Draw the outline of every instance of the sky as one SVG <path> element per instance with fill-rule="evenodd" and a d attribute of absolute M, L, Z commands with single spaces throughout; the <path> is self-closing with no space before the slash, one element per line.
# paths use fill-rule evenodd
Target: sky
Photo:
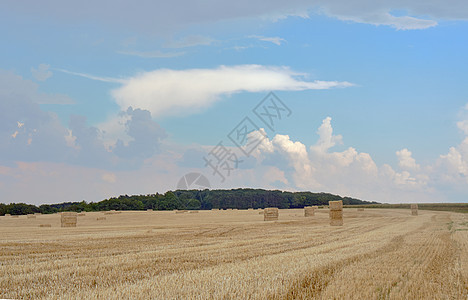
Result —
<path fill-rule="evenodd" d="M 443 1 L 347 1 L 339 0 L 243 1 L 88 1 L 73 2 L 55 0 L 33 1 L 3 0 L 0 4 L 0 202 L 41 204 L 75 201 L 98 201 L 118 195 L 162 193 L 182 187 L 228 189 L 241 187 L 330 193 L 386 203 L 441 202 L 468 202 L 468 2 L 459 0 Z"/>

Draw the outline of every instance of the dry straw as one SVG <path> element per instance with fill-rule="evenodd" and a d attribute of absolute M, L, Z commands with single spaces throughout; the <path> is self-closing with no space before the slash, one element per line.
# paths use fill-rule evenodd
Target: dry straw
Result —
<path fill-rule="evenodd" d="M 274 207 L 269 207 L 271 208 L 265 208 L 264 211 L 264 221 L 269 221 L 278 220 L 279 211 L 278 208 Z"/>
<path fill-rule="evenodd" d="M 147 209 L 147 212 L 152 212 L 154 210 L 152 209 Z"/>
<path fill-rule="evenodd" d="M 52 227 L 51 224 L 40 224 L 39 227 Z"/>
<path fill-rule="evenodd" d="M 364 211 L 364 208 L 359 208 L 356 210 L 360 211 Z"/>
<path fill-rule="evenodd" d="M 342 226 L 343 224 L 343 205 L 342 200 L 338 200 L 340 201 L 329 201 L 329 205 L 330 211 L 329 209 L 330 225 L 333 226 Z"/>
<path fill-rule="evenodd" d="M 190 211 L 190 213 L 198 213 L 200 212 L 196 210 L 194 211 Z"/>
<path fill-rule="evenodd" d="M 12 216 L 10 215 L 12 214 L 6 214 L 3 216 L 8 217 Z"/>
<path fill-rule="evenodd" d="M 175 213 L 178 214 L 189 212 L 186 210 L 176 210 Z"/>
<path fill-rule="evenodd" d="M 97 217 L 96 219 L 97 221 L 101 221 L 106 220 L 106 217 Z"/>
<path fill-rule="evenodd" d="M 418 204 L 411 204 L 411 212 L 413 216 L 417 216 L 418 214 Z"/>
<path fill-rule="evenodd" d="M 315 208 L 311 206 L 307 206 L 309 207 L 304 207 L 304 216 L 306 217 L 310 217 L 315 215 Z"/>
<path fill-rule="evenodd" d="M 37 217 L 33 214 L 28 214 L 27 217 L 29 219 L 33 219 Z"/>
<path fill-rule="evenodd" d="M 76 227 L 77 221 L 77 213 L 75 212 L 62 212 L 61 215 L 61 227 Z"/>
<path fill-rule="evenodd" d="M 86 215 L 83 211 L 82 213 L 78 213 L 77 216 L 86 216 Z"/>
<path fill-rule="evenodd" d="M 104 213 L 105 215 L 116 214 L 120 214 L 121 212 L 122 211 L 111 210 L 109 211 L 105 211 Z"/>

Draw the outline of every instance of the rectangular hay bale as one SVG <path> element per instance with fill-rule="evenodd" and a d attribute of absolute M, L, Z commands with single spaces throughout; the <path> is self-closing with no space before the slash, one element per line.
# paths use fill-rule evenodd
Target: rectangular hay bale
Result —
<path fill-rule="evenodd" d="M 331 219 L 330 221 L 330 225 L 333 226 L 343 226 L 343 219 Z"/>
<path fill-rule="evenodd" d="M 39 227 L 52 227 L 51 224 L 40 224 Z"/>
<path fill-rule="evenodd" d="M 61 215 L 61 227 L 76 227 L 77 221 L 77 213 L 75 212 L 62 212 Z"/>
<path fill-rule="evenodd" d="M 418 214 L 418 204 L 411 204 L 411 212 L 413 216 L 417 216 Z"/>
<path fill-rule="evenodd" d="M 33 214 L 28 214 L 27 217 L 29 219 L 34 219 L 37 217 Z"/>
<path fill-rule="evenodd" d="M 336 211 L 344 209 L 343 208 L 343 204 L 342 200 L 338 200 L 340 201 L 329 201 L 329 209 L 332 210 Z"/>
<path fill-rule="evenodd" d="M 333 226 L 342 226 L 343 224 L 343 205 L 341 200 L 339 201 L 330 201 L 329 204 L 330 209 L 329 211 L 330 225 Z"/>
<path fill-rule="evenodd" d="M 269 221 L 278 220 L 279 212 L 278 208 L 274 207 L 269 207 L 271 208 L 265 208 L 263 214 L 264 212 L 264 221 Z"/>
<path fill-rule="evenodd" d="M 310 206 L 306 207 L 304 207 L 304 216 L 306 217 L 310 217 L 315 215 L 315 208 Z"/>

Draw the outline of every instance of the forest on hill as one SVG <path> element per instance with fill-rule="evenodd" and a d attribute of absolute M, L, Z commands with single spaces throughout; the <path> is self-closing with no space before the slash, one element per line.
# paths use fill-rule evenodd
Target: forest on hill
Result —
<path fill-rule="evenodd" d="M 221 209 L 242 209 L 255 208 L 276 207 L 284 209 L 289 208 L 301 208 L 312 205 L 328 205 L 329 201 L 342 200 L 344 205 L 354 205 L 379 204 L 376 202 L 372 202 L 326 193 L 298 192 L 286 192 L 288 191 L 239 188 L 241 189 L 219 190 L 181 190 L 169 191 L 163 194 L 133 195 L 122 195 L 118 197 L 114 197 L 97 202 L 67 202 L 56 204 L 45 204 L 38 206 L 22 203 L 0 204 L 0 215 L 10 214 L 13 215 L 19 215 L 37 213 L 47 214 L 65 211 L 74 211 L 78 212 L 85 211 L 130 210 L 144 210 L 148 209 L 159 210 L 170 210 L 179 209 L 198 210 Z"/>

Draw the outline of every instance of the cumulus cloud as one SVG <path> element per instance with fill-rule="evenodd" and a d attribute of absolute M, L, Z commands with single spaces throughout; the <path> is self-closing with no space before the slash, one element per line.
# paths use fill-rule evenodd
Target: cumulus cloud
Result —
<path fill-rule="evenodd" d="M 51 95 L 38 92 L 38 85 L 11 72 L 0 71 L 0 162 L 11 164 L 16 161 L 45 161 L 67 163 L 78 165 L 108 168 L 133 168 L 141 164 L 143 160 L 159 152 L 161 142 L 166 136 L 165 131 L 153 120 L 149 111 L 129 108 L 118 115 L 118 130 L 111 131 L 105 139 L 106 132 L 95 126 L 89 126 L 85 116 L 71 115 L 68 127 L 63 125 L 56 114 L 42 110 L 37 99 L 48 99 Z"/>
<path fill-rule="evenodd" d="M 33 68 L 31 68 L 31 72 L 34 78 L 39 81 L 44 81 L 51 77 L 52 76 L 52 72 L 49 70 L 50 66 L 51 65 L 45 64 L 40 64 L 38 68 L 37 69 Z"/>
<path fill-rule="evenodd" d="M 466 185 L 468 182 L 468 116 L 468 104 L 466 104 L 460 114 L 464 119 L 456 123 L 458 127 L 465 136 L 460 144 L 456 146 L 450 147 L 448 153 L 440 156 L 435 166 L 435 172 L 440 180 L 449 184 L 462 185 Z"/>
<path fill-rule="evenodd" d="M 379 167 L 369 153 L 360 152 L 351 146 L 342 151 L 332 151 L 333 146 L 342 143 L 342 135 L 334 135 L 330 117 L 326 117 L 317 131 L 318 141 L 308 149 L 301 141 L 293 141 L 289 136 L 278 134 L 271 139 L 265 137 L 252 154 L 261 164 L 276 168 L 283 172 L 283 183 L 287 183 L 288 189 L 297 190 L 331 191 L 331 192 L 365 199 L 391 202 L 422 201 L 434 201 L 434 189 L 427 186 L 430 181 L 430 168 L 423 168 L 416 164 L 411 156 L 411 152 L 406 149 L 397 152 L 401 167 L 405 169 L 400 172 L 396 171 L 387 163 Z M 255 140 L 264 136 L 261 132 L 255 131 L 249 134 L 249 139 Z"/>
<path fill-rule="evenodd" d="M 250 92 L 258 92 L 274 90 L 291 90 L 328 89 L 338 87 L 348 87 L 353 85 L 348 82 L 326 81 L 305 81 L 300 78 L 302 74 L 293 71 L 286 67 L 273 67 L 257 65 L 241 65 L 237 66 L 222 66 L 212 69 L 197 69 L 179 70 L 161 69 L 143 73 L 126 80 L 121 87 L 113 90 L 112 94 L 119 106 L 124 109 L 130 106 L 148 110 L 155 116 L 192 112 L 209 106 L 219 100 L 221 96 L 245 91 Z"/>
<path fill-rule="evenodd" d="M 126 132 L 131 139 L 126 145 L 120 138 L 117 142 L 113 150 L 119 157 L 130 158 L 135 158 L 145 159 L 150 157 L 159 152 L 161 142 L 166 136 L 165 130 L 159 126 L 159 124 L 152 120 L 151 114 L 148 110 L 134 109 L 130 107 L 123 113 L 130 117 L 125 124 Z"/>
<path fill-rule="evenodd" d="M 21 76 L 17 75 L 10 71 L 0 70 L 0 98 L 9 98 L 14 97 L 23 99 L 24 101 L 28 101 L 39 104 L 73 104 L 74 102 L 71 98 L 65 95 L 61 94 L 52 94 L 44 93 L 39 91 L 39 85 L 31 80 L 25 79 Z"/>
<path fill-rule="evenodd" d="M 319 136 L 319 140 L 315 146 L 311 147 L 312 150 L 318 153 L 324 153 L 337 144 L 342 144 L 342 135 L 333 135 L 333 129 L 331 125 L 331 117 L 326 117 L 323 121 L 317 132 Z"/>
<path fill-rule="evenodd" d="M 395 151 L 398 158 L 398 164 L 401 169 L 406 170 L 418 170 L 420 167 L 412 156 L 412 152 L 405 148 L 399 151 Z"/>

